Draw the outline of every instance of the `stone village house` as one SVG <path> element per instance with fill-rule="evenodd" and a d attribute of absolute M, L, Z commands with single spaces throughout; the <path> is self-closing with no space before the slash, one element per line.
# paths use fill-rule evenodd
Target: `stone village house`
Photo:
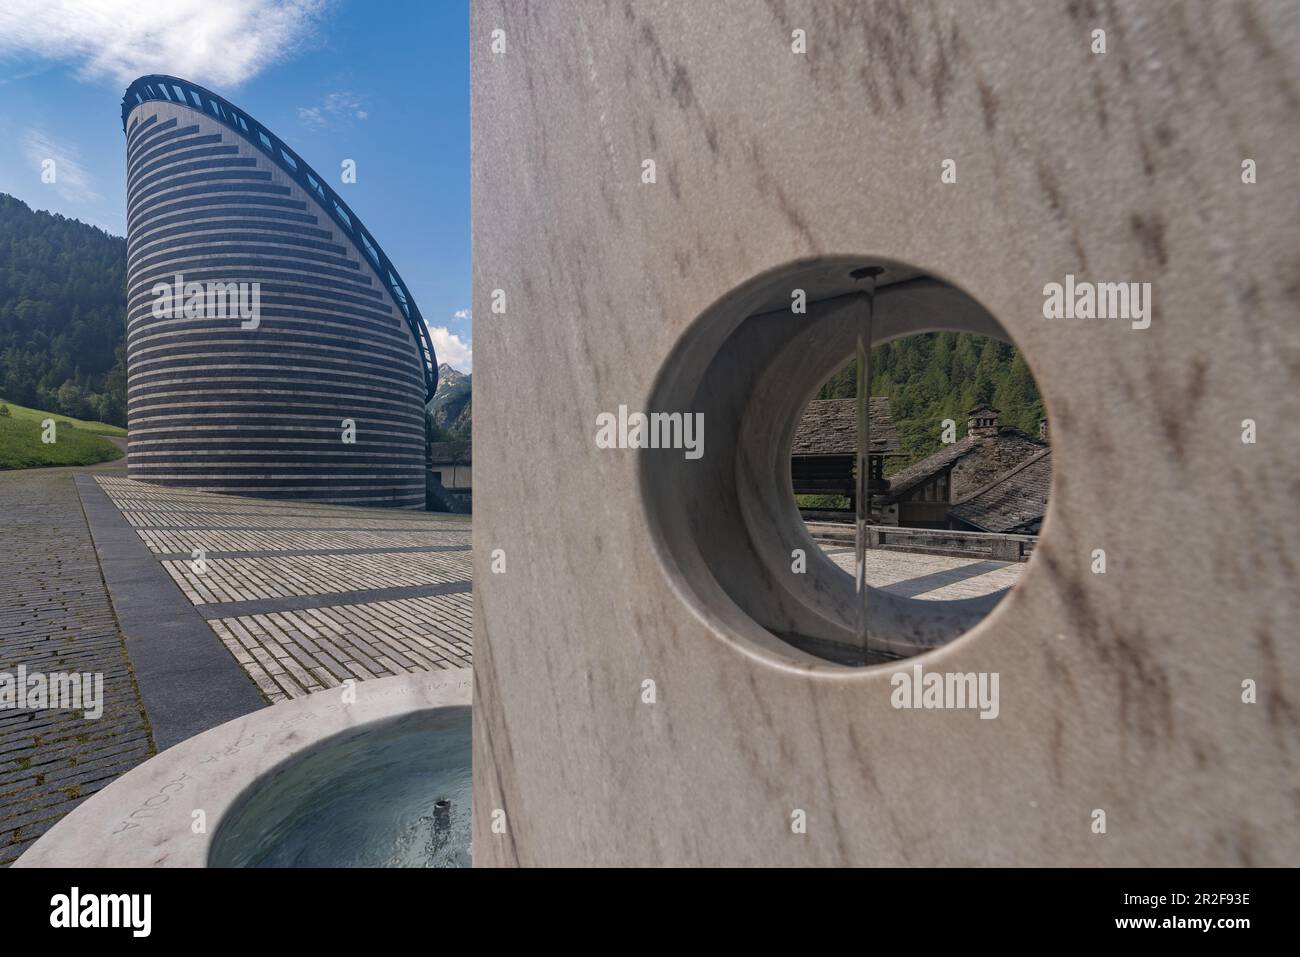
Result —
<path fill-rule="evenodd" d="M 887 488 L 873 496 L 872 523 L 907 527 L 966 530 L 1037 535 L 1045 509 L 1051 478 L 1051 453 L 1045 420 L 1041 422 L 1037 438 L 998 421 L 999 411 L 984 403 L 968 412 L 967 433 L 962 439 L 889 476 Z M 825 494 L 845 496 L 850 502 L 846 518 L 852 513 L 854 488 L 853 473 L 856 423 L 854 399 L 811 401 L 797 430 L 792 449 L 792 481 L 795 494 Z M 885 459 L 899 454 L 899 445 L 887 398 L 873 397 L 870 406 L 872 444 L 869 458 L 874 486 L 882 486 Z M 815 517 L 827 518 L 825 511 Z"/>

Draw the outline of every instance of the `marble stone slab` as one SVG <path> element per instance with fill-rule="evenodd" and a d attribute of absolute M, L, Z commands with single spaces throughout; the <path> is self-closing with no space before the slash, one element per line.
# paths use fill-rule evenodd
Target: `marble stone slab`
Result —
<path fill-rule="evenodd" d="M 1088 3 L 631 2 L 526 4 L 473 0 L 471 17 L 474 311 L 476 315 L 474 840 L 476 865 L 1300 865 L 1300 603 L 1295 508 L 1300 463 L 1300 199 L 1293 168 L 1300 151 L 1300 5 L 1252 0 L 1234 4 Z M 644 411 L 673 353 L 702 314 L 753 278 L 808 258 L 892 259 L 956 285 L 984 306 L 1023 350 L 1047 404 L 1054 450 L 1052 498 L 1037 552 L 999 607 L 968 634 L 910 661 L 928 670 L 1001 674 L 1001 714 L 894 709 L 890 666 L 851 670 L 783 657 L 759 642 L 740 608 L 666 559 L 638 451 L 596 448 L 596 416 L 624 405 Z M 1043 287 L 1066 278 L 1153 283 L 1152 325 L 1045 320 Z M 793 30 L 806 30 L 807 54 L 791 53 Z M 1107 53 L 1090 51 L 1095 28 L 1107 30 Z M 1257 444 L 1240 441 L 1245 418 L 1257 422 Z M 1091 573 L 1091 554 L 1106 550 L 1107 574 Z M 956 160 L 957 182 L 941 183 L 943 160 Z M 1257 162 L 1257 183 L 1241 182 L 1243 160 Z M 656 160 L 656 183 L 641 182 L 647 158 Z M 1257 703 L 1242 702 L 1245 680 L 1257 683 Z"/>

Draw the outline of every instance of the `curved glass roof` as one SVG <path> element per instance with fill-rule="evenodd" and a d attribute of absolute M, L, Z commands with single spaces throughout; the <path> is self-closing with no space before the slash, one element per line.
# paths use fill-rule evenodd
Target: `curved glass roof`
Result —
<path fill-rule="evenodd" d="M 238 134 L 269 157 L 314 198 L 365 255 L 401 310 L 419 347 L 426 383 L 426 403 L 434 396 L 438 379 L 436 355 L 425 322 L 396 269 L 373 236 L 351 209 L 308 164 L 295 154 L 269 129 L 219 95 L 183 79 L 165 75 L 149 75 L 138 78 L 127 89 L 122 102 L 122 122 L 124 133 L 128 133 L 128 120 L 131 110 L 147 101 L 169 102 L 202 111 Z"/>

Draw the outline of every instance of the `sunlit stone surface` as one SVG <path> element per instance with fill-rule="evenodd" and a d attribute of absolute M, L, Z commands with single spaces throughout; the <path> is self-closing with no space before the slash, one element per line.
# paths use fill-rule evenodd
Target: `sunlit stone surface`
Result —
<path fill-rule="evenodd" d="M 1300 460 L 1300 328 L 1295 321 L 1300 193 L 1294 187 L 1300 10 L 1282 0 L 1185 8 L 1182 4 L 741 2 L 571 5 L 478 0 L 472 4 L 473 244 L 475 331 L 475 865 L 1293 865 L 1300 862 L 1295 796 L 1300 705 L 1300 546 L 1292 528 Z M 1052 421 L 1054 488 L 1040 540 L 1018 583 L 975 630 L 924 656 L 925 671 L 1001 674 L 997 720 L 962 711 L 897 710 L 891 703 L 891 664 L 849 671 L 790 659 L 719 587 L 664 558 L 663 536 L 692 533 L 652 523 L 657 490 L 641 482 L 644 452 L 596 447 L 596 415 L 626 406 L 643 410 L 668 377 L 697 373 L 668 361 L 704 314 L 747 282 L 810 257 L 889 258 L 929 270 L 981 302 L 1024 350 Z M 1043 319 L 1043 287 L 1071 275 L 1094 282 L 1151 282 L 1151 324 Z M 712 457 L 730 438 L 708 419 L 701 475 L 729 474 Z M 734 388 L 743 368 L 702 384 L 712 398 Z M 722 498 L 688 516 L 698 529 L 728 508 Z M 1090 32 L 1106 28 L 1110 52 L 1092 54 Z M 1259 423 L 1257 444 L 1240 441 L 1245 418 Z M 1243 159 L 1258 162 L 1258 183 L 1241 182 Z M 495 549 L 508 557 L 507 574 L 488 574 Z M 791 53 L 793 30 L 807 31 L 807 54 Z M 1107 574 L 1091 572 L 1092 550 L 1106 550 Z M 1242 702 L 1243 680 L 1258 683 L 1257 704 Z M 656 161 L 657 183 L 642 183 L 643 160 Z M 492 54 L 492 30 L 507 36 L 506 53 Z M 508 297 L 505 315 L 491 312 L 495 289 Z M 1107 813 L 1107 833 L 1091 830 L 1095 809 Z M 956 183 L 941 181 L 944 160 L 955 160 Z M 806 833 L 792 832 L 793 811 L 806 812 Z"/>

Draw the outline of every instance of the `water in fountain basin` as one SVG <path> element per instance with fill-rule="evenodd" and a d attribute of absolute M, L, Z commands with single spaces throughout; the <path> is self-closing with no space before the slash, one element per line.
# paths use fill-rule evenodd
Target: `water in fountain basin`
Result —
<path fill-rule="evenodd" d="M 208 864 L 218 867 L 453 867 L 469 865 L 471 744 L 470 708 L 446 707 L 418 712 L 335 735 L 282 763 L 252 784 L 222 819 L 214 838 Z"/>

